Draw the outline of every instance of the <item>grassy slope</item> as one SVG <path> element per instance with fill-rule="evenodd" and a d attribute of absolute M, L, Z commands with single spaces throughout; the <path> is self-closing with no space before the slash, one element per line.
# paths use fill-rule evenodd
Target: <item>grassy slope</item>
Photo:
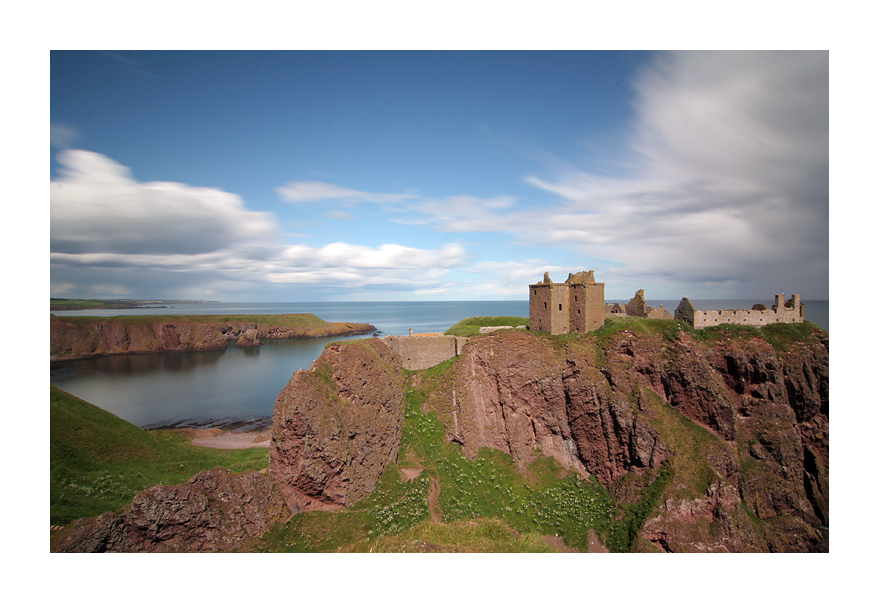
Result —
<path fill-rule="evenodd" d="M 145 431 L 52 385 L 50 401 L 50 515 L 52 524 L 65 524 L 79 517 L 94 516 L 107 511 L 116 511 L 130 501 L 136 493 L 153 485 L 183 483 L 198 472 L 218 466 L 225 466 L 234 471 L 265 468 L 268 464 L 267 449 L 217 450 L 192 446 L 181 436 L 172 432 Z"/>
<path fill-rule="evenodd" d="M 529 326 L 530 322 L 529 318 L 506 316 L 501 317 L 471 317 L 460 321 L 447 330 L 444 334 L 465 337 L 475 336 L 479 334 L 479 328 L 485 326 L 509 326 L 514 328 L 522 325 Z"/>

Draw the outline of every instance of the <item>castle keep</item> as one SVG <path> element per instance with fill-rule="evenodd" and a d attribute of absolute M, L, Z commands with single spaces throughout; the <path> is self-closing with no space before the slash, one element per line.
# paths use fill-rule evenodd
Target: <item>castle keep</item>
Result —
<path fill-rule="evenodd" d="M 572 273 L 564 283 L 554 283 L 546 272 L 542 283 L 529 285 L 529 300 L 530 330 L 558 334 L 571 332 L 582 333 L 597 329 L 603 324 L 605 307 L 604 296 L 604 283 L 595 283 L 594 271 Z"/>
<path fill-rule="evenodd" d="M 800 323 L 804 321 L 804 307 L 798 294 L 792 295 L 789 301 L 785 303 L 783 294 L 777 294 L 775 298 L 775 303 L 770 310 L 757 304 L 750 310 L 719 310 L 697 311 L 687 297 L 683 298 L 675 312 L 675 318 L 683 320 L 695 328 L 701 328 L 721 324 L 739 324 L 759 327 L 775 323 Z"/>

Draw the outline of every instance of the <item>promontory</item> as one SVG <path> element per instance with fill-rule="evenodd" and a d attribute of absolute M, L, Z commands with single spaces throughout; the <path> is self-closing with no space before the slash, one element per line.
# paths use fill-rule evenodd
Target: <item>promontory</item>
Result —
<path fill-rule="evenodd" d="M 238 346 L 259 346 L 261 339 L 312 338 L 365 334 L 376 331 L 375 326 L 364 323 L 327 322 L 311 314 L 282 314 L 274 315 L 172 315 L 93 317 L 59 317 L 51 314 L 50 331 L 51 361 L 79 359 L 104 355 L 174 351 L 199 351 L 222 350 L 231 342 Z"/>

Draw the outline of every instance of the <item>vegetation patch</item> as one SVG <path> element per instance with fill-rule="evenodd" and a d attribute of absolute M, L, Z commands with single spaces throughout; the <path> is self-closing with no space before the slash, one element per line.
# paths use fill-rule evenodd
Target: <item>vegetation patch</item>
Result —
<path fill-rule="evenodd" d="M 604 344 L 620 332 L 626 331 L 636 334 L 653 334 L 660 335 L 668 341 L 675 341 L 679 339 L 682 331 L 691 332 L 695 330 L 682 320 L 656 319 L 632 317 L 627 316 L 623 317 L 612 316 L 606 318 L 602 326 L 588 334 L 596 339 L 599 344 Z"/>
<path fill-rule="evenodd" d="M 555 549 L 546 543 L 541 535 L 534 532 L 521 533 L 501 519 L 491 518 L 447 523 L 436 523 L 429 521 L 423 521 L 410 530 L 394 536 L 380 537 L 373 541 L 354 543 L 341 548 L 340 552 L 410 553 L 418 552 L 459 553 L 541 553 L 555 552 Z"/>
<path fill-rule="evenodd" d="M 136 493 L 157 484 L 173 485 L 185 482 L 197 473 L 219 466 L 226 467 L 235 472 L 265 469 L 268 465 L 268 450 L 264 448 L 237 450 L 221 450 L 192 446 L 184 436 L 173 431 L 146 431 L 51 385 L 50 406 L 50 520 L 53 525 L 63 525 L 77 518 L 95 516 L 108 511 L 117 511 L 132 500 Z"/>
<path fill-rule="evenodd" d="M 460 321 L 443 333 L 449 335 L 464 337 L 471 337 L 480 334 L 479 327 L 493 327 L 506 326 L 514 328 L 524 325 L 526 327 L 530 326 L 530 319 L 522 317 L 503 316 L 501 317 L 470 317 Z"/>

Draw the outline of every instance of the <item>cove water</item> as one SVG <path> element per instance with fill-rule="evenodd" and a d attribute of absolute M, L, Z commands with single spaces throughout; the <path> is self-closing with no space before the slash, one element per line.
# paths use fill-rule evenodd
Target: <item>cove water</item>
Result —
<path fill-rule="evenodd" d="M 274 401 L 296 370 L 305 369 L 320 355 L 326 344 L 341 338 L 267 340 L 259 348 L 239 348 L 232 346 L 223 351 L 186 352 L 109 356 L 94 359 L 55 363 L 50 370 L 50 383 L 141 427 L 149 428 L 175 426 L 263 428 L 270 425 Z M 169 305 L 163 309 L 56 311 L 57 316 L 288 314 L 311 313 L 329 322 L 371 323 L 379 330 L 379 336 L 408 334 L 410 328 L 419 333 L 444 331 L 460 320 L 472 316 L 528 316 L 528 301 L 510 301 L 257 303 L 210 303 Z M 806 319 L 829 331 L 829 305 L 827 301 L 804 301 Z M 749 308 L 756 303 L 771 304 L 766 301 L 736 300 L 692 301 L 697 310 Z M 662 304 L 672 314 L 680 300 L 648 300 L 648 304 L 657 307 Z"/>

